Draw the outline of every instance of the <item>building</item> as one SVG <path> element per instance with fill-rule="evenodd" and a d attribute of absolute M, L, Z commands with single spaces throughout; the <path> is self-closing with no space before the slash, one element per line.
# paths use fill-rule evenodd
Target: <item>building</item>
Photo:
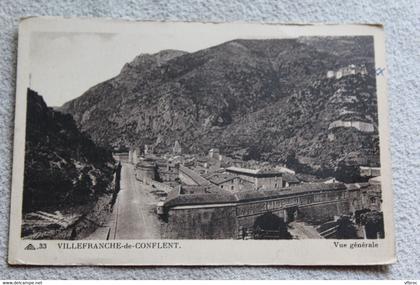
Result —
<path fill-rule="evenodd" d="M 133 163 L 135 165 L 139 162 L 139 158 L 141 154 L 139 146 L 134 148 L 130 148 L 129 150 L 128 157 L 128 161 L 129 163 Z"/>
<path fill-rule="evenodd" d="M 335 216 L 348 215 L 357 208 L 350 210 L 350 204 L 359 205 L 361 187 L 349 189 L 342 183 L 327 184 L 323 183 L 307 183 L 294 187 L 287 188 L 280 190 L 242 191 L 235 193 L 225 191 L 213 186 L 204 187 L 195 185 L 191 186 L 182 186 L 169 193 L 167 199 L 157 207 L 157 212 L 164 222 L 162 226 L 167 234 L 164 238 L 179 239 L 232 239 L 241 238 L 242 230 L 246 229 L 252 232 L 258 231 L 261 225 L 259 221 L 261 216 L 268 215 L 271 219 L 265 221 L 269 224 L 274 220 L 282 220 L 287 223 L 297 220 L 317 224 L 321 224 L 333 220 Z"/>
<path fill-rule="evenodd" d="M 172 170 L 170 169 L 178 166 L 183 163 L 183 157 L 181 156 L 176 156 L 172 157 L 167 160 L 167 164 L 168 170 Z"/>
<path fill-rule="evenodd" d="M 226 171 L 237 176 L 243 180 L 253 183 L 256 190 L 273 189 L 280 189 L 286 187 L 286 182 L 283 178 L 283 173 L 275 170 L 263 169 L 255 169 L 257 170 L 252 169 L 236 167 L 227 167 Z"/>
<path fill-rule="evenodd" d="M 225 190 L 232 192 L 236 192 L 243 191 L 253 190 L 254 186 L 255 185 L 251 182 L 247 180 L 242 179 L 238 176 L 225 172 L 218 172 L 203 176 L 213 184 L 219 187 L 220 189 Z"/>
<path fill-rule="evenodd" d="M 381 175 L 380 168 L 381 167 L 376 167 L 360 166 L 360 176 L 365 177 L 376 177 Z"/>
<path fill-rule="evenodd" d="M 141 148 L 137 147 L 133 149 L 132 154 L 132 162 L 135 166 L 139 161 L 140 153 L 140 149 Z"/>
<path fill-rule="evenodd" d="M 151 180 L 155 180 L 156 178 L 156 162 L 150 159 L 142 159 L 137 163 L 136 168 L 136 178 L 144 183 L 148 184 Z"/>
<path fill-rule="evenodd" d="M 282 173 L 283 183 L 283 187 L 288 187 L 300 184 L 300 180 L 293 174 L 287 172 L 283 172 L 285 173 Z"/>
<path fill-rule="evenodd" d="M 341 127 L 348 128 L 355 128 L 360 131 L 370 133 L 374 132 L 375 129 L 373 123 L 368 122 L 356 121 L 350 121 L 336 120 L 329 124 L 329 130 L 332 129 Z M 331 141 L 330 137 L 329 138 Z"/>
<path fill-rule="evenodd" d="M 358 66 L 351 64 L 351 65 L 341 68 L 336 71 L 330 70 L 326 73 L 327 78 L 334 78 L 339 79 L 346 76 L 358 74 L 364 75 L 368 74 L 366 67 L 364 65 Z"/>
<path fill-rule="evenodd" d="M 363 206 L 368 209 L 381 212 L 382 199 L 381 182 L 381 178 L 382 177 L 379 176 L 369 179 L 369 186 L 366 192 L 364 192 L 365 198 L 365 203 Z"/>
<path fill-rule="evenodd" d="M 182 154 L 182 148 L 178 140 L 176 140 L 174 144 L 173 149 L 172 148 L 173 155 L 178 155 Z"/>
<path fill-rule="evenodd" d="M 198 172 L 190 168 L 186 167 L 182 165 L 179 165 L 178 170 L 179 168 L 179 178 L 180 182 L 186 185 L 198 185 L 203 186 L 212 185 L 212 183 L 206 179 Z"/>
<path fill-rule="evenodd" d="M 174 182 L 178 179 L 179 173 L 179 172 L 178 168 L 180 163 L 178 159 L 180 158 L 177 156 L 172 158 L 166 159 L 160 158 L 155 160 L 157 168 L 157 178 L 162 182 Z"/>
<path fill-rule="evenodd" d="M 331 70 L 327 72 L 327 78 L 331 78 L 335 77 L 335 72 Z"/>
<path fill-rule="evenodd" d="M 116 152 L 112 154 L 114 159 L 117 161 L 124 162 L 128 162 L 129 160 L 129 153 L 127 152 Z"/>
<path fill-rule="evenodd" d="M 209 150 L 209 158 L 213 159 L 220 160 L 221 156 L 220 158 L 220 152 L 218 148 L 213 148 Z"/>
<path fill-rule="evenodd" d="M 288 173 L 294 175 L 296 174 L 295 171 L 284 166 L 277 166 L 274 168 L 280 172 L 284 173 Z"/>
<path fill-rule="evenodd" d="M 144 153 L 145 155 L 149 155 L 154 153 L 154 146 L 152 145 L 145 144 L 144 147 Z"/>
<path fill-rule="evenodd" d="M 133 154 L 131 148 L 128 153 L 128 162 L 131 163 L 132 163 L 133 159 Z"/>
<path fill-rule="evenodd" d="M 220 170 L 221 166 L 221 160 L 222 156 L 220 154 L 219 155 L 217 150 L 213 152 L 211 151 L 210 150 L 208 157 L 207 155 L 203 156 L 198 156 L 193 159 L 193 161 L 192 165 L 190 164 L 193 169 L 201 174 L 201 175 L 209 173 L 212 173 Z"/>

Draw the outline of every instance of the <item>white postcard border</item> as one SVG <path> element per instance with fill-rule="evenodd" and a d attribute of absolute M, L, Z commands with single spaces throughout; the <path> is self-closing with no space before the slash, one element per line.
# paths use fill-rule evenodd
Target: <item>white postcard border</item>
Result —
<path fill-rule="evenodd" d="M 169 30 L 173 28 L 182 28 L 186 25 L 212 25 L 221 31 L 229 29 L 255 31 L 256 35 L 276 33 L 284 37 L 302 35 L 374 35 L 376 67 L 385 68 L 385 42 L 383 28 L 379 25 L 290 25 L 247 23 L 194 23 L 172 22 L 143 22 L 102 19 L 69 19 L 54 17 L 43 17 L 41 18 L 27 18 L 21 21 L 19 32 L 15 122 L 10 222 L 9 255 L 9 264 L 20 265 L 180 265 L 358 265 L 390 264 L 395 262 L 395 235 L 394 230 L 391 161 L 390 156 L 387 90 L 387 69 L 384 76 L 377 76 L 377 84 L 382 188 L 385 229 L 385 239 L 369 240 L 234 240 L 171 240 L 87 241 L 24 240 L 20 238 L 21 230 L 25 137 L 26 107 L 26 89 L 29 83 L 28 74 L 30 35 L 33 31 L 87 32 L 119 32 L 134 33 L 141 25 L 145 30 L 164 26 Z M 122 244 L 178 242 L 181 248 L 127 249 L 73 249 L 77 244 L 84 243 L 96 244 L 101 243 L 121 242 Z M 45 243 L 48 249 L 31 251 L 23 249 L 30 243 Z M 349 249 L 351 243 L 378 243 L 377 248 L 363 248 Z M 333 244 L 337 242 L 348 244 L 348 248 L 339 248 Z M 66 243 L 71 249 L 58 249 L 58 243 Z"/>

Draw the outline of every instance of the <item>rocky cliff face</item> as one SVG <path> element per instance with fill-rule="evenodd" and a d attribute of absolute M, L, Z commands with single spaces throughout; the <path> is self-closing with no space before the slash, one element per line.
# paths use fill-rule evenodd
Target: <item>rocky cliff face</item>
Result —
<path fill-rule="evenodd" d="M 105 149 L 97 146 L 86 136 L 79 131 L 71 115 L 60 113 L 48 108 L 42 97 L 28 88 L 27 99 L 27 116 L 24 178 L 23 213 L 38 210 L 61 210 L 74 206 L 79 206 L 91 202 L 103 193 L 107 191 L 112 181 L 113 173 L 113 159 L 111 153 Z"/>
<path fill-rule="evenodd" d="M 258 159 L 288 164 L 303 171 L 326 176 L 336 173 L 340 165 L 379 164 L 378 149 L 376 87 L 374 72 L 373 39 L 369 37 L 305 37 L 294 39 L 253 40 L 236 40 L 192 53 L 170 50 L 162 51 L 156 54 L 143 54 L 124 66 L 118 76 L 94 86 L 78 98 L 65 104 L 60 110 L 72 114 L 78 125 L 98 143 L 105 146 L 120 147 L 140 146 L 144 144 L 154 144 L 157 152 L 170 151 L 175 141 L 179 141 L 187 152 L 202 152 L 214 147 L 219 147 L 222 153 L 247 159 Z M 366 68 L 367 74 L 356 73 L 337 78 L 327 78 L 327 71 L 335 71 L 352 65 Z"/>

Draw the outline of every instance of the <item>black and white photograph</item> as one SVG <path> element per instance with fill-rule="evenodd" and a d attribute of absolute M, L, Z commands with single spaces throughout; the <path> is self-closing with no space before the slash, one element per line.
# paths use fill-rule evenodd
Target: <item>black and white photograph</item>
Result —
<path fill-rule="evenodd" d="M 133 29 L 128 32 L 103 31 L 33 30 L 28 37 L 23 91 L 25 115 L 23 133 L 24 140 L 20 224 L 20 238 L 25 241 L 47 240 L 76 241 L 151 240 L 242 240 L 286 240 L 298 243 L 304 240 L 358 240 L 360 247 L 375 247 L 390 234 L 385 227 L 389 215 L 384 214 L 383 169 L 378 102 L 380 97 L 377 79 L 384 71 L 376 62 L 375 37 L 365 33 L 339 34 L 295 33 L 273 34 L 214 27 L 190 31 L 181 27 L 194 25 L 185 23 L 180 27 L 168 24 L 157 30 Z"/>

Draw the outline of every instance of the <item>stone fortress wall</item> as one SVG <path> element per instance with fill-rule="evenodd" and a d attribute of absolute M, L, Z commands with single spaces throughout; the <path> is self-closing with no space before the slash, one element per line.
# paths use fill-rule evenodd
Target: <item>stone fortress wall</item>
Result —
<path fill-rule="evenodd" d="M 328 128 L 329 130 L 335 128 L 341 127 L 350 128 L 355 128 L 362 132 L 365 132 L 369 133 L 374 132 L 374 125 L 371 123 L 364 122 L 360 121 L 349 121 L 337 120 L 331 123 L 330 123 Z"/>

